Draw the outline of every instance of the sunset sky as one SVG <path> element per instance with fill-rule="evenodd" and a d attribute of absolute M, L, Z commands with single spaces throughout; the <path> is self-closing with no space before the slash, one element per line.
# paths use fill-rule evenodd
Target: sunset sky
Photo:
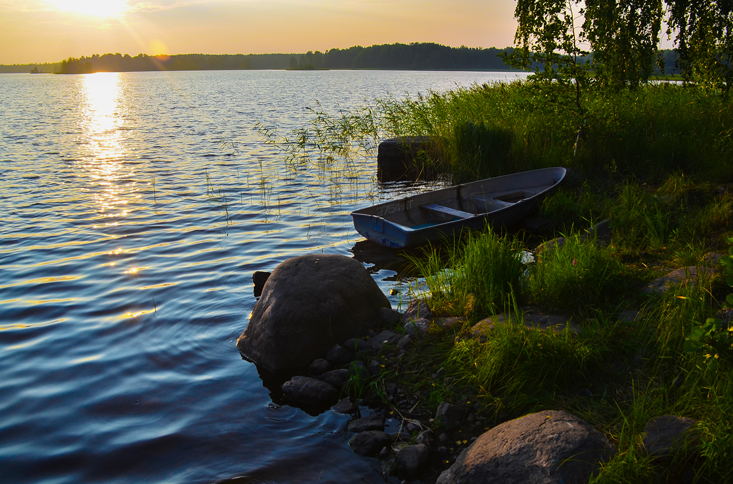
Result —
<path fill-rule="evenodd" d="M 513 17 L 515 2 L 511 0 L 139 0 L 34 0 L 22 1 L 0 0 L 0 64 L 57 62 L 65 58 L 99 53 L 156 54 L 209 53 L 213 54 L 260 53 L 292 53 L 388 43 L 434 42 L 450 46 L 489 47 L 503 48 L 512 44 L 516 24 Z"/>

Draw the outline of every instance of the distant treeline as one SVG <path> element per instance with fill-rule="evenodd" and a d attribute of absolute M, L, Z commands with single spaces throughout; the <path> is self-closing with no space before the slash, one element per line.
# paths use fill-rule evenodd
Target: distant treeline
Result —
<path fill-rule="evenodd" d="M 332 49 L 325 52 L 316 51 L 303 54 L 243 54 L 229 55 L 189 54 L 166 56 L 151 56 L 140 54 L 134 57 L 117 53 L 67 59 L 57 63 L 0 66 L 0 73 L 28 73 L 35 67 L 41 72 L 50 72 L 64 74 L 74 74 L 100 72 L 125 72 L 148 71 L 283 69 L 389 69 L 412 70 L 510 70 L 498 55 L 514 50 L 510 47 L 504 49 L 490 48 L 449 47 L 433 43 L 414 43 L 410 44 L 388 44 L 365 47 L 357 46 L 346 49 Z M 665 73 L 675 73 L 676 52 L 667 50 L 662 52 L 666 64 Z"/>

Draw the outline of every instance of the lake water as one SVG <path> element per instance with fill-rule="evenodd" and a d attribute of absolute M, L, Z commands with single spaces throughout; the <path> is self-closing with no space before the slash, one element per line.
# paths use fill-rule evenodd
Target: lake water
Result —
<path fill-rule="evenodd" d="M 363 71 L 222 71 L 159 73 L 106 73 L 76 76 L 0 75 L 0 391 L 0 482 L 66 483 L 115 482 L 213 483 L 385 482 L 378 461 L 353 455 L 344 428 L 349 417 L 328 412 L 314 417 L 286 404 L 264 385 L 255 366 L 240 357 L 235 344 L 255 303 L 251 277 L 255 270 L 271 270 L 288 257 L 317 252 L 359 256 L 386 293 L 399 283 L 393 256 L 365 243 L 352 227 L 349 212 L 406 189 L 377 185 L 375 156 L 355 163 L 345 172 L 312 169 L 292 172 L 274 146 L 265 144 L 255 128 L 257 122 L 284 132 L 305 126 L 319 100 L 324 111 L 356 107 L 378 97 L 452 88 L 517 76 L 503 73 Z M 390 296 L 394 308 L 400 296 Z"/>

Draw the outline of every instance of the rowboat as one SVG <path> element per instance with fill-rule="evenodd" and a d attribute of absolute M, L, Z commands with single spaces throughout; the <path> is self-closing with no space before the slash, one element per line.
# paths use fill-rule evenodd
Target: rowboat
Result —
<path fill-rule="evenodd" d="M 422 194 L 415 195 L 357 210 L 351 213 L 355 228 L 365 238 L 383 246 L 395 248 L 404 248 L 438 240 L 464 229 L 481 229 L 487 224 L 508 226 L 522 220 L 535 211 L 544 197 L 551 193 L 565 178 L 567 170 L 561 166 L 516 173 L 449 187 Z"/>

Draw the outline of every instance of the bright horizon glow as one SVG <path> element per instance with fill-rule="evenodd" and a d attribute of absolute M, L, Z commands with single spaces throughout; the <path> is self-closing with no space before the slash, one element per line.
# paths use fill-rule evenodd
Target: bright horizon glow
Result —
<path fill-rule="evenodd" d="M 45 0 L 60 12 L 70 12 L 98 17 L 107 18 L 117 17 L 127 10 L 127 6 L 125 0 Z"/>
<path fill-rule="evenodd" d="M 158 55 L 193 54 L 238 54 L 297 53 L 382 44 L 430 42 L 455 47 L 507 47 L 512 45 L 517 23 L 514 18 L 515 0 L 290 0 L 0 0 L 0 65 L 55 63 L 67 58 L 109 53 Z"/>

